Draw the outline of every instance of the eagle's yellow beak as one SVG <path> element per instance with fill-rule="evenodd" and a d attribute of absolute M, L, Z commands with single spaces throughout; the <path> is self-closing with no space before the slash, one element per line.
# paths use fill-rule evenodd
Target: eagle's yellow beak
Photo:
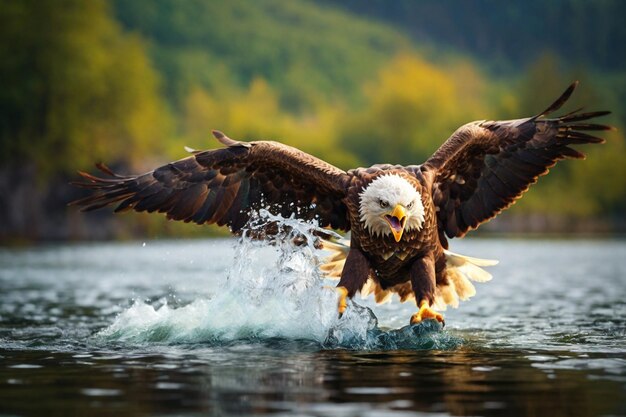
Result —
<path fill-rule="evenodd" d="M 396 242 L 399 242 L 402 236 L 404 229 L 406 221 L 406 212 L 405 208 L 401 204 L 397 204 L 392 211 L 384 216 L 385 219 L 389 225 Z"/>

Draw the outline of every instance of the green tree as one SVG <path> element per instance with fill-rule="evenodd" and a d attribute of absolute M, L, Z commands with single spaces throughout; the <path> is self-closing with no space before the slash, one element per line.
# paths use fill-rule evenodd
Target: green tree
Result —
<path fill-rule="evenodd" d="M 83 167 L 94 160 L 104 159 L 130 163 L 135 155 L 144 155 L 164 137 L 168 123 L 167 111 L 158 93 L 158 77 L 147 57 L 143 43 L 137 36 L 125 34 L 111 16 L 107 3 L 101 0 L 26 0 L 17 2 L 4 2 L 0 10 L 0 77 L 3 81 L 3 87 L 0 91 L 0 160 L 3 165 L 34 163 L 40 175 L 47 176 L 55 172 Z"/>

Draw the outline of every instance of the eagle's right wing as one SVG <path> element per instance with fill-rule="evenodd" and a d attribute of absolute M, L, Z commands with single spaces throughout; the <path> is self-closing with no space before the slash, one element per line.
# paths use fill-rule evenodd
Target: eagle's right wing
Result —
<path fill-rule="evenodd" d="M 216 131 L 214 135 L 226 148 L 203 151 L 195 151 L 193 156 L 165 165 L 150 172 L 136 176 L 121 176 L 113 173 L 104 165 L 96 165 L 110 178 L 100 178 L 84 172 L 79 172 L 85 181 L 73 184 L 93 191 L 91 195 L 71 203 L 82 207 L 83 212 L 118 203 L 115 212 L 129 210 L 166 213 L 168 218 L 188 222 L 228 225 L 234 233 L 245 226 L 253 210 L 267 207 L 270 212 L 288 217 L 292 215 L 304 219 L 317 219 L 322 227 L 330 226 L 335 229 L 350 230 L 346 206 L 342 203 L 349 177 L 344 171 L 297 149 L 279 143 L 266 141 L 248 142 L 235 141 Z"/>
<path fill-rule="evenodd" d="M 420 169 L 432 180 L 432 194 L 438 217 L 440 236 L 459 237 L 492 218 L 515 202 L 535 182 L 560 160 L 567 158 L 584 158 L 584 154 L 572 148 L 572 144 L 603 143 L 604 139 L 590 135 L 587 131 L 611 130 L 609 126 L 587 122 L 588 120 L 610 113 L 605 111 L 586 113 L 576 111 L 557 118 L 545 118 L 548 114 L 559 109 L 571 95 L 578 83 L 573 83 L 547 110 L 533 117 L 507 121 L 485 121 L 470 123 L 458 129 L 426 162 Z"/>

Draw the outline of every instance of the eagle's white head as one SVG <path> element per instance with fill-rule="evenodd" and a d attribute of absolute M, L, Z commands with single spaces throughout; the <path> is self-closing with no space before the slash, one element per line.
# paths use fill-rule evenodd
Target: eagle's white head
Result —
<path fill-rule="evenodd" d="M 360 206 L 359 211 L 360 219 L 364 224 L 369 233 L 376 236 L 393 234 L 396 242 L 400 241 L 403 231 L 420 230 L 424 222 L 424 209 L 420 193 L 407 180 L 396 174 L 389 174 L 376 177 L 360 194 Z"/>

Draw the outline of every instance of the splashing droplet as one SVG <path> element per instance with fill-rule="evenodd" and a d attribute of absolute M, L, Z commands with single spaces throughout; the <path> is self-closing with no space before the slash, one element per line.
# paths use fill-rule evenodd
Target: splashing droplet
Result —
<path fill-rule="evenodd" d="M 324 348 L 365 349 L 408 349 L 452 348 L 458 346 L 460 340 L 441 331 L 441 325 L 428 322 L 395 330 L 382 330 L 372 310 L 350 301 L 346 311 L 340 319 L 337 312 L 337 294 L 334 289 L 325 285 L 325 279 L 319 270 L 321 251 L 316 248 L 316 233 L 333 234 L 314 223 L 273 215 L 268 210 L 260 210 L 248 229 L 236 243 L 234 261 L 213 297 L 197 299 L 182 307 L 172 309 L 164 299 L 156 307 L 140 300 L 119 315 L 111 325 L 95 336 L 106 341 L 111 340 L 132 343 L 199 343 L 215 345 L 283 340 L 313 342 Z M 252 238 L 271 222 L 278 231 L 262 241 Z M 267 257 L 274 259 L 269 267 L 259 267 L 266 264 Z"/>

